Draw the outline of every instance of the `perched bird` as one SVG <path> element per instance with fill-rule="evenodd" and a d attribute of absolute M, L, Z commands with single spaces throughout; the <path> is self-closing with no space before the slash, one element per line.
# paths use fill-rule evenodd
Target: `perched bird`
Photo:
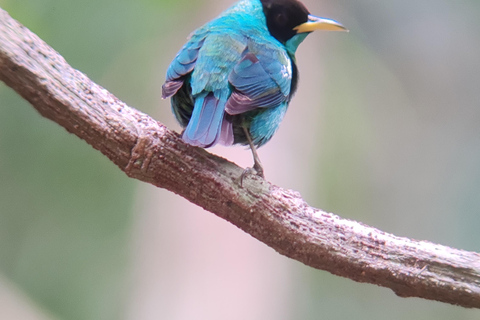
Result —
<path fill-rule="evenodd" d="M 241 0 L 225 11 L 220 16 L 196 30 L 190 36 L 188 41 L 178 53 L 167 70 L 166 81 L 162 87 L 162 98 L 171 97 L 172 110 L 176 118 L 184 129 L 182 137 L 185 142 L 192 145 L 207 148 L 219 143 L 224 145 L 241 144 L 250 146 L 254 159 L 254 168 L 257 174 L 263 177 L 263 169 L 255 148 L 260 147 L 270 140 L 278 128 L 284 116 L 290 101 L 297 87 L 298 73 L 295 61 L 295 53 L 299 44 L 314 30 L 331 30 L 346 31 L 345 27 L 336 21 L 311 15 L 304 5 L 296 0 Z"/>

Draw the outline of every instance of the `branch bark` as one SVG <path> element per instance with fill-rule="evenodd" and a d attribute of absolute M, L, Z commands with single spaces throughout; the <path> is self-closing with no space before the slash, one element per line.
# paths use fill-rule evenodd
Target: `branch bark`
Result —
<path fill-rule="evenodd" d="M 40 113 L 79 137 L 101 152 L 130 177 L 170 190 L 237 226 L 282 254 L 316 268 L 360 282 L 366 282 L 390 288 L 400 297 L 419 297 L 467 307 L 480 308 L 480 255 L 427 242 L 398 237 L 354 221 L 348 220 L 309 206 L 297 192 L 280 188 L 256 176 L 248 175 L 241 188 L 238 179 L 244 170 L 233 163 L 198 148 L 185 144 L 178 135 L 147 115 L 128 106 L 82 73 L 74 69 L 55 51 L 39 38 L 0 9 L 0 79 L 31 103 Z"/>

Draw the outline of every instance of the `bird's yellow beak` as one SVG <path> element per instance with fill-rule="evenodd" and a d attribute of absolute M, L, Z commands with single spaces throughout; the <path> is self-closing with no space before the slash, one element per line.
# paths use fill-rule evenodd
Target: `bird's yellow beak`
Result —
<path fill-rule="evenodd" d="M 308 21 L 295 27 L 294 30 L 298 33 L 304 33 L 311 32 L 316 30 L 337 31 L 344 31 L 349 32 L 343 25 L 336 21 L 331 19 L 318 17 L 317 16 L 309 15 L 308 17 Z"/>

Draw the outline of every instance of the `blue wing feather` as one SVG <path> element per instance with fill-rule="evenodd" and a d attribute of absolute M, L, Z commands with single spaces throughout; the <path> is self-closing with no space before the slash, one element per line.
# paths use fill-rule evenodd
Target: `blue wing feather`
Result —
<path fill-rule="evenodd" d="M 289 83 L 292 77 L 286 72 L 282 73 L 278 71 L 275 72 L 276 69 L 281 70 L 282 66 L 280 60 L 274 60 L 262 53 L 254 54 L 247 49 L 244 53 L 242 59 L 234 68 L 229 77 L 229 81 L 235 89 L 232 94 L 225 107 L 227 113 L 234 115 L 239 114 L 253 110 L 257 108 L 270 108 L 279 106 L 281 103 L 288 100 L 289 90 Z"/>
<path fill-rule="evenodd" d="M 192 72 L 194 69 L 199 52 L 205 40 L 206 34 L 200 34 L 196 35 L 194 34 L 191 38 L 177 54 L 167 70 L 166 82 L 162 87 L 162 98 L 167 98 L 173 96 L 182 86 L 184 82 L 182 77 Z"/>

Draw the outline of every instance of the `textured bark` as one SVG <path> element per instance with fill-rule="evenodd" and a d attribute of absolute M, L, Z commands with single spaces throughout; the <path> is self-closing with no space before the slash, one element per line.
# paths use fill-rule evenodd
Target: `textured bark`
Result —
<path fill-rule="evenodd" d="M 148 116 L 128 106 L 80 72 L 74 69 L 56 52 L 35 35 L 10 17 L 6 12 L 0 9 L 0 79 L 26 99 L 44 116 L 59 124 L 91 145 L 105 155 L 130 177 L 170 190 L 237 226 L 282 254 L 319 269 L 360 282 L 367 282 L 390 288 L 400 297 L 419 297 L 467 307 L 480 308 L 480 255 L 427 242 L 398 237 L 354 221 L 344 219 L 311 207 L 296 192 L 275 186 L 256 176 L 247 175 L 241 188 L 238 181 L 243 169 L 228 161 L 182 142 L 178 135 Z"/>

